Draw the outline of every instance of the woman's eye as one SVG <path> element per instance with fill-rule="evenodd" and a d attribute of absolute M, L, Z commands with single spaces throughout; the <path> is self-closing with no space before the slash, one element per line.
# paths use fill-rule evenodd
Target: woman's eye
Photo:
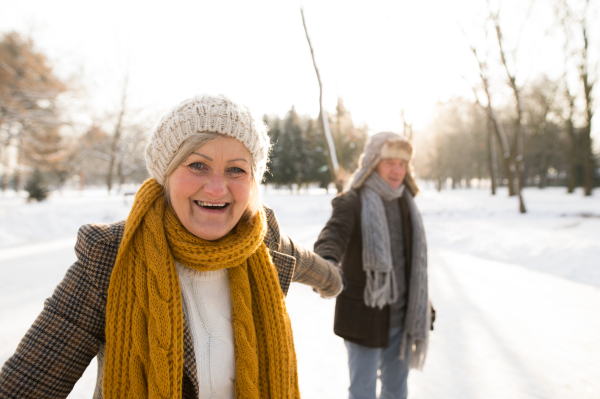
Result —
<path fill-rule="evenodd" d="M 246 173 L 246 171 L 238 167 L 233 167 L 228 169 L 229 172 L 235 175 L 241 175 Z"/>
<path fill-rule="evenodd" d="M 206 165 L 204 163 L 200 162 L 194 162 L 190 164 L 189 163 L 188 167 L 195 171 L 203 171 L 207 169 Z"/>

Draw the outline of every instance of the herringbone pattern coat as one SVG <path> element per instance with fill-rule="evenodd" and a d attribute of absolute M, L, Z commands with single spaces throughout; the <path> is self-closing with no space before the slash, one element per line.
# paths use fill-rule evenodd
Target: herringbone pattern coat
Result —
<path fill-rule="evenodd" d="M 107 294 L 110 278 L 124 230 L 125 221 L 107 225 L 95 224 L 82 226 L 79 232 L 76 247 L 77 260 L 68 270 L 63 280 L 46 302 L 43 310 L 20 343 L 14 355 L 7 360 L 0 372 L 0 399 L 46 398 L 66 398 L 94 357 L 98 357 L 98 375 L 94 398 L 102 398 L 102 386 L 104 367 L 105 335 L 105 317 Z M 318 288 L 323 296 L 333 296 L 339 292 L 342 282 L 340 273 L 336 268 L 318 256 L 296 244 L 281 233 L 273 211 L 265 207 L 268 223 L 268 230 L 265 241 L 278 272 L 281 290 L 286 295 L 291 281 L 301 282 Z M 182 399 L 198 398 L 198 381 L 192 335 L 184 316 L 184 361 Z"/>

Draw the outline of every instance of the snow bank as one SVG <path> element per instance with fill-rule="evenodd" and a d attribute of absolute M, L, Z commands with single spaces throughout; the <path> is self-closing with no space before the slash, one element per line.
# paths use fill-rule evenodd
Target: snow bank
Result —
<path fill-rule="evenodd" d="M 569 195 L 564 188 L 549 188 L 542 190 L 530 188 L 524 191 L 524 199 L 528 212 L 524 214 L 518 214 L 518 198 L 508 198 L 505 189 L 500 189 L 495 198 L 486 190 L 467 189 L 438 192 L 426 189 L 417 199 L 425 221 L 428 241 L 432 247 L 448 249 L 490 260 L 512 263 L 579 282 L 600 286 L 600 202 L 600 191 L 596 190 L 593 197 L 584 197 L 580 191 Z"/>
<path fill-rule="evenodd" d="M 499 188 L 497 196 L 492 196 L 485 189 L 465 189 L 437 191 L 425 188 L 416 199 L 424 218 L 429 245 L 436 248 L 453 250 L 485 259 L 517 264 L 531 269 L 549 273 L 575 281 L 600 286 L 600 201 L 600 190 L 595 190 L 593 197 L 583 197 L 580 191 L 570 195 L 562 188 L 549 188 L 542 190 L 530 188 L 524 190 L 524 199 L 529 212 L 523 215 L 518 213 L 517 199 L 507 197 L 505 189 Z M 66 192 L 54 193 L 47 202 L 26 204 L 23 198 L 12 196 L 0 197 L 0 260 L 7 255 L 4 249 L 27 245 L 27 250 L 33 250 L 30 245 L 50 241 L 73 238 L 81 225 L 87 223 L 108 223 L 126 218 L 133 201 L 132 196 L 114 195 L 108 196 L 103 189 Z M 330 216 L 332 194 L 326 194 L 324 190 L 312 190 L 302 195 L 290 195 L 288 190 L 263 189 L 263 201 L 273 208 L 286 232 L 298 242 L 311 248 L 319 232 Z"/>

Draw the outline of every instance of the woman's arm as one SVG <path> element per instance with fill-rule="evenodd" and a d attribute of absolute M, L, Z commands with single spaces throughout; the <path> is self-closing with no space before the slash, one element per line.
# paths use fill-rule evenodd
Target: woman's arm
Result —
<path fill-rule="evenodd" d="M 335 198 L 332 202 L 333 210 L 331 218 L 321 232 L 317 241 L 314 246 L 314 253 L 303 249 L 307 252 L 310 253 L 321 262 L 325 261 L 327 268 L 321 268 L 296 266 L 296 272 L 294 276 L 294 281 L 302 282 L 313 286 L 325 297 L 337 296 L 343 289 L 345 284 L 339 263 L 345 251 L 354 228 L 355 222 L 356 209 L 358 202 L 358 195 L 356 191 L 349 191 Z M 335 281 L 336 285 L 323 289 L 315 283 L 325 278 L 330 273 L 340 277 Z"/>
<path fill-rule="evenodd" d="M 68 270 L 64 278 L 55 290 L 52 296 L 45 301 L 44 309 L 35 321 L 18 346 L 14 355 L 7 360 L 0 372 L 0 398 L 66 398 L 91 361 L 95 357 L 104 338 L 105 312 L 105 297 L 88 274 L 91 263 L 111 256 L 102 241 L 106 240 L 107 232 L 93 234 L 100 228 L 87 226 L 79 231 L 76 249 L 78 259 Z"/>
<path fill-rule="evenodd" d="M 285 294 L 290 281 L 297 282 L 312 286 L 320 292 L 323 297 L 333 297 L 338 295 L 343 288 L 343 280 L 340 268 L 311 251 L 296 243 L 285 234 L 281 233 L 277 219 L 272 209 L 265 206 L 265 210 L 269 227 L 265 242 L 270 249 L 277 252 L 271 252 L 274 258 L 282 255 L 290 261 L 289 273 L 279 270 L 279 274 L 280 282 Z"/>
<path fill-rule="evenodd" d="M 286 253 L 296 258 L 296 265 L 292 281 L 309 285 L 316 289 L 323 297 L 327 298 L 336 297 L 343 289 L 343 279 L 341 269 L 336 263 L 327 261 L 315 253 L 296 243 L 286 235 L 282 233 L 281 238 L 281 244 L 282 252 Z"/>

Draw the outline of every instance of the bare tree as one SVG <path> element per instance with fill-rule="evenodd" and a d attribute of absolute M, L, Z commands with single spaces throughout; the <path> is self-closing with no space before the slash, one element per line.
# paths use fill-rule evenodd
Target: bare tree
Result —
<path fill-rule="evenodd" d="M 490 16 L 494 26 L 498 43 L 501 61 L 509 81 L 509 85 L 511 88 L 515 99 L 516 115 L 514 122 L 515 133 L 513 137 L 513 144 L 510 158 L 515 168 L 517 182 L 516 187 L 516 191 L 519 201 L 519 211 L 526 214 L 526 210 L 522 195 L 523 183 L 524 159 L 524 143 L 523 120 L 523 103 L 521 97 L 521 91 L 519 86 L 517 85 L 515 72 L 510 70 L 507 60 L 504 45 L 502 33 L 499 21 L 499 11 L 495 12 L 490 11 Z"/>
<path fill-rule="evenodd" d="M 120 191 L 122 186 L 134 175 L 146 171 L 146 164 L 143 156 L 146 145 L 148 141 L 148 133 L 150 129 L 150 125 L 142 120 L 128 124 L 124 129 L 124 133 L 121 138 L 119 149 L 117 153 L 116 172 L 116 176 L 118 179 L 118 190 Z"/>
<path fill-rule="evenodd" d="M 580 160 L 580 147 L 574 124 L 575 104 L 576 97 L 570 91 L 565 78 L 563 81 L 564 87 L 563 92 L 566 103 L 566 116 L 563 112 L 559 113 L 563 118 L 568 139 L 569 139 L 568 153 L 569 165 L 569 175 L 567 183 L 567 193 L 573 193 L 577 184 L 577 170 Z"/>
<path fill-rule="evenodd" d="M 557 102 L 559 90 L 559 82 L 551 80 L 547 76 L 542 76 L 523 88 L 521 98 L 524 105 L 524 130 L 526 138 L 524 155 L 528 160 L 530 171 L 534 171 L 535 178 L 539 179 L 537 183 L 540 188 L 545 188 L 548 184 L 548 170 L 553 169 L 562 169 L 564 158 L 564 138 L 560 136 L 561 127 L 557 123 L 558 118 L 552 116 L 561 113 L 561 104 Z M 524 176 L 524 181 L 529 177 Z"/>
<path fill-rule="evenodd" d="M 144 149 L 147 143 L 150 126 L 139 112 L 129 111 L 123 115 L 120 109 L 112 132 L 118 130 L 119 135 L 117 141 L 114 134 L 109 134 L 100 127 L 101 123 L 94 124 L 82 138 L 80 145 L 82 149 L 80 161 L 82 162 L 81 171 L 93 180 L 97 180 L 99 170 L 103 170 L 103 179 L 106 184 L 111 183 L 111 192 L 116 186 L 117 192 L 120 192 L 122 184 L 126 183 L 134 175 L 145 175 Z"/>
<path fill-rule="evenodd" d="M 485 111 L 488 120 L 487 124 L 488 140 L 488 165 L 491 182 L 491 193 L 495 196 L 498 176 L 496 153 L 497 155 L 495 136 L 501 145 L 502 153 L 502 160 L 505 174 L 508 180 L 508 186 L 509 196 L 515 195 L 514 176 L 514 168 L 511 163 L 511 152 L 507 137 L 499 117 L 492 104 L 492 97 L 490 89 L 489 76 L 487 66 L 487 57 L 484 59 L 480 58 L 479 52 L 474 45 L 470 43 L 470 49 L 473 54 L 478 66 L 478 72 L 485 100 L 481 100 L 479 94 L 479 86 L 470 84 L 472 90 L 477 104 Z"/>
<path fill-rule="evenodd" d="M 557 16 L 563 28 L 565 41 L 566 57 L 569 63 L 573 64 L 576 68 L 583 98 L 584 107 L 583 114 L 584 124 L 583 129 L 582 146 L 580 154 L 583 166 L 583 174 L 584 196 L 591 196 L 594 184 L 594 163 L 591 133 L 592 129 L 592 120 L 594 115 L 593 104 L 594 98 L 593 91 L 597 76 L 598 65 L 592 67 L 590 53 L 589 22 L 588 16 L 589 12 L 589 0 L 583 0 L 582 8 L 579 13 L 574 12 L 566 0 L 558 0 L 556 10 Z M 572 162 L 575 163 L 575 147 L 577 138 L 574 133 L 573 120 L 573 112 L 571 112 L 567 121 L 569 132 L 572 138 Z M 567 85 L 565 94 L 570 101 L 570 109 L 574 112 L 575 95 L 570 92 Z M 568 191 L 573 192 L 575 182 L 570 180 Z M 574 165 L 572 165 L 572 175 L 571 179 L 574 179 Z"/>
<path fill-rule="evenodd" d="M 87 130 L 84 134 L 80 136 L 77 143 L 79 148 L 78 155 L 78 167 L 80 188 L 84 188 L 88 184 L 106 184 L 106 169 L 110 159 L 108 150 L 111 139 L 110 135 L 103 129 L 101 121 L 95 121 Z"/>
<path fill-rule="evenodd" d="M 519 200 L 519 211 L 524 214 L 526 210 L 522 194 L 522 189 L 524 185 L 524 153 L 523 104 L 521 96 L 521 89 L 517 83 L 516 73 L 510 68 L 505 49 L 505 44 L 499 19 L 499 11 L 493 12 L 489 0 L 488 1 L 489 20 L 492 23 L 499 56 L 500 64 L 504 70 L 515 101 L 515 115 L 512 126 L 513 133 L 510 145 L 501 121 L 493 105 L 491 96 L 488 71 L 487 69 L 488 57 L 481 59 L 478 51 L 474 44 L 469 44 L 471 51 L 475 57 L 479 70 L 479 77 L 481 81 L 482 87 L 471 85 L 477 101 L 481 107 L 485 109 L 488 116 L 488 125 L 492 128 L 502 147 L 504 173 L 508 181 L 509 196 L 517 195 Z M 493 161 L 493 140 L 489 138 L 489 168 L 493 179 L 494 168 Z M 485 103 L 480 100 L 478 93 L 482 89 L 485 96 Z"/>
<path fill-rule="evenodd" d="M 452 189 L 464 186 L 471 187 L 471 181 L 476 178 L 480 180 L 486 176 L 486 152 L 485 148 L 486 140 L 486 131 L 485 127 L 487 118 L 483 110 L 471 101 L 461 97 L 454 97 L 446 101 L 436 103 L 435 113 L 429 128 L 431 135 L 427 143 L 422 143 L 421 147 L 425 147 L 427 151 L 419 162 L 420 177 L 436 181 L 440 191 L 444 183 L 449 177 Z"/>
<path fill-rule="evenodd" d="M 127 71 L 124 79 L 121 96 L 120 107 L 114 129 L 111 142 L 108 153 L 109 161 L 106 178 L 107 191 L 110 193 L 112 188 L 115 171 L 115 165 L 118 164 L 119 152 L 121 145 L 120 140 L 121 142 L 123 120 L 126 111 L 127 101 L 127 94 L 129 75 Z"/>
<path fill-rule="evenodd" d="M 324 136 L 325 136 L 329 154 L 328 161 L 331 178 L 335 183 L 338 193 L 343 191 L 343 183 L 338 177 L 338 171 L 339 167 L 335 145 L 330 130 L 329 125 L 328 116 L 323 107 L 322 98 L 323 100 L 323 88 L 318 68 L 316 62 L 313 49 L 306 25 L 303 8 L 300 8 L 304 30 L 310 50 L 314 68 L 317 76 L 320 91 L 319 100 L 320 111 L 319 118 L 321 122 L 321 126 Z"/>
<path fill-rule="evenodd" d="M 22 163 L 27 160 L 44 162 L 46 157 L 60 151 L 59 128 L 63 123 L 59 117 L 58 96 L 67 90 L 66 85 L 56 77 L 45 55 L 37 51 L 32 40 L 24 37 L 14 32 L 4 34 L 0 42 L 0 159 L 2 163 L 3 176 L 0 185 L 2 190 L 6 189 L 11 174 L 13 174 L 18 186 L 22 169 L 27 166 Z M 29 153 L 29 150 L 40 150 L 38 154 Z M 12 164 L 16 155 L 16 171 Z M 46 143 L 46 138 L 51 138 L 50 142 Z"/>

